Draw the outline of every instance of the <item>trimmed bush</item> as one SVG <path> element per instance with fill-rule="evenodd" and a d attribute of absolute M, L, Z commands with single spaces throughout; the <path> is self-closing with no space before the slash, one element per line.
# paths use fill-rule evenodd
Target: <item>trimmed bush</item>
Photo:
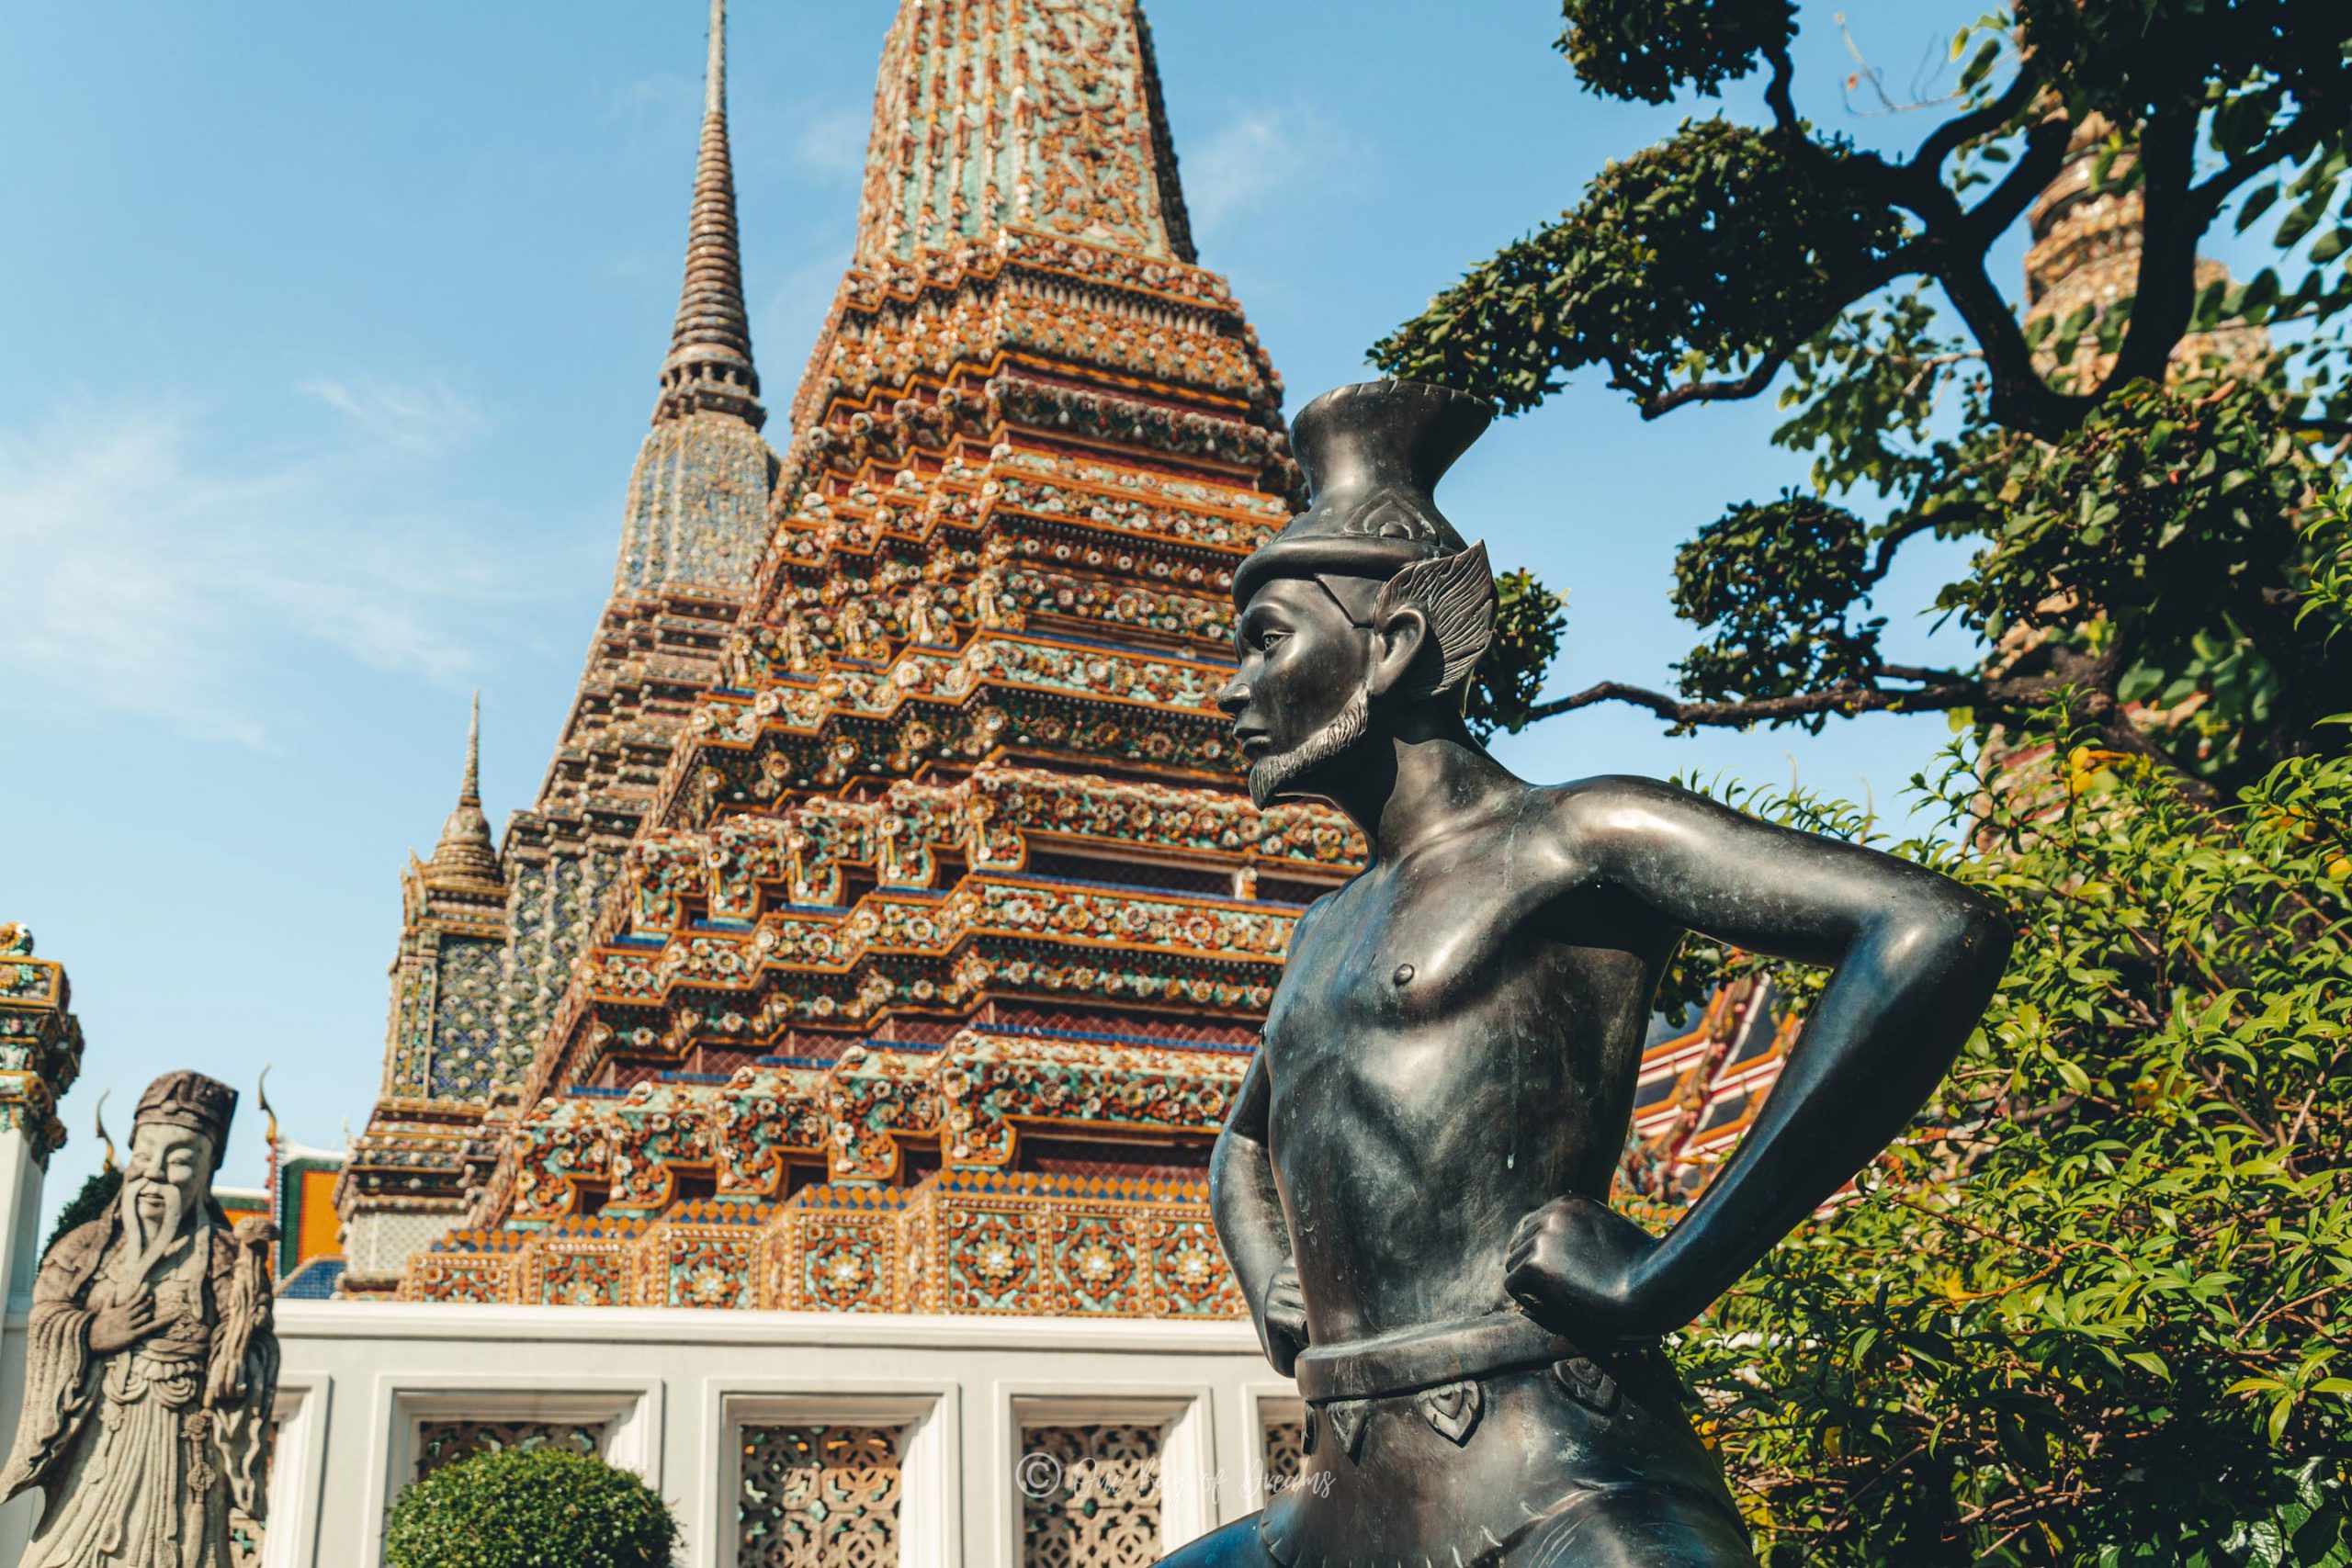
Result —
<path fill-rule="evenodd" d="M 669 1568 L 677 1541 L 677 1527 L 663 1499 L 635 1475 L 595 1458 L 555 1447 L 487 1452 L 451 1464 L 404 1489 L 392 1510 L 386 1535 L 387 1568 Z"/>

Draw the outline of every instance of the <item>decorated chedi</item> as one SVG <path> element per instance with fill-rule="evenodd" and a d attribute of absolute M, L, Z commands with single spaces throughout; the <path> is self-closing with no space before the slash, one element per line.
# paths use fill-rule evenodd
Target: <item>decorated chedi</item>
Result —
<path fill-rule="evenodd" d="M 1233 569 L 1289 517 L 1300 494 L 1272 370 L 1224 280 L 1196 265 L 1145 23 L 1134 0 L 905 0 L 885 43 L 856 250 L 797 398 L 767 550 L 719 675 L 695 704 L 615 886 L 552 1013 L 470 1224 L 408 1261 L 401 1292 L 419 1300 L 1002 1313 L 1232 1315 L 1242 1309 L 1207 1220 L 1204 1160 L 1246 1066 L 1297 913 L 1355 867 L 1362 840 L 1323 807 L 1252 807 L 1215 694 L 1231 674 Z"/>
<path fill-rule="evenodd" d="M 11 1454 L 0 1477 L 0 1500 L 37 1487 L 45 1502 L 22 1568 L 232 1568 L 232 1516 L 263 1519 L 278 1354 L 272 1328 L 271 1221 L 257 1215 L 229 1224 L 211 1192 L 237 1098 L 235 1089 L 190 1071 L 158 1077 L 141 1100 L 118 1196 L 102 1215 L 62 1235 L 40 1264 L 28 1325 L 24 1393 Z"/>
<path fill-rule="evenodd" d="M 534 805 L 510 818 L 503 845 L 494 845 L 477 787 L 478 724 L 458 802 L 432 856 L 407 868 L 381 1094 L 336 1186 L 343 1240 L 340 1294 L 388 1295 L 398 1283 L 403 1260 L 456 1224 L 489 1170 L 515 1112 L 533 1056 L 627 850 L 644 822 L 672 747 L 693 702 L 716 676 L 769 533 L 768 506 L 779 460 L 761 433 L 765 421 L 743 299 L 725 96 L 723 0 L 713 0 L 707 87 L 681 297 L 651 422 L 632 469 L 615 580 L 557 749 Z"/>

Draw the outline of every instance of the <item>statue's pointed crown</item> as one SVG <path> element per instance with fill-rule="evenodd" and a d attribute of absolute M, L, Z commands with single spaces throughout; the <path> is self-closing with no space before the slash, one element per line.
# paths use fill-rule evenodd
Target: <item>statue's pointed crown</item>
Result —
<path fill-rule="evenodd" d="M 1236 570 L 1234 601 L 1243 606 L 1272 577 L 1333 574 L 1385 580 L 1406 567 L 1464 551 L 1467 544 L 1434 502 L 1434 485 L 1490 423 L 1493 412 L 1486 400 L 1428 382 L 1382 380 L 1340 387 L 1314 399 L 1292 422 L 1292 448 L 1308 476 L 1312 503 Z"/>

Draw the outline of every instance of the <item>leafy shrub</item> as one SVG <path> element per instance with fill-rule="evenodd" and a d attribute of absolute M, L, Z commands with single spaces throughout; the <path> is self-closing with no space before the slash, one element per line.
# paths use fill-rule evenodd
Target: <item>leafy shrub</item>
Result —
<path fill-rule="evenodd" d="M 635 1475 L 598 1459 L 554 1447 L 486 1452 L 452 1463 L 406 1488 L 393 1508 L 386 1534 L 387 1568 L 670 1568 L 678 1529 L 663 1499 Z"/>
<path fill-rule="evenodd" d="M 1854 1197 L 1774 1251 L 1680 1348 L 1770 1568 L 1936 1568 L 1947 1564 L 2346 1568 L 2352 1563 L 2352 756 L 2290 758 L 2217 809 L 2185 800 L 2143 760 L 2095 750 L 2062 734 L 2049 751 L 2014 750 L 1983 775 L 1959 768 L 1935 791 L 1967 832 L 1895 849 L 1936 864 L 2005 902 L 2020 933 L 2008 975 L 1919 1130 L 1862 1175 Z M 1847 807 L 1749 799 L 1770 814 L 1866 840 L 1870 824 Z M 1702 986 L 1755 960 L 1702 947 L 1685 983 Z M 1801 1006 L 1808 976 L 1786 977 Z"/>

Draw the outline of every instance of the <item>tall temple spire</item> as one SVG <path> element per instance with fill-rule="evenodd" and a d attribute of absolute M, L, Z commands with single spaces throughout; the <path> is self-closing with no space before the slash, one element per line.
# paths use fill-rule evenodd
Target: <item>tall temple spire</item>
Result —
<path fill-rule="evenodd" d="M 460 804 L 480 807 L 479 776 L 480 752 L 480 697 L 478 690 L 472 696 L 465 766 L 461 781 Z"/>
<path fill-rule="evenodd" d="M 1139 0 L 902 0 L 884 50 L 862 202 L 857 262 L 868 267 L 971 239 L 1004 244 L 1011 230 L 1076 240 L 1190 265 L 1195 257 L 1148 27 Z"/>
<path fill-rule="evenodd" d="M 437 886 L 458 884 L 500 885 L 500 864 L 492 832 L 481 806 L 479 785 L 480 732 L 480 699 L 477 692 L 473 700 L 465 764 L 458 803 L 445 822 L 438 842 L 424 870 L 428 880 Z"/>
<path fill-rule="evenodd" d="M 706 96 L 684 283 L 670 350 L 661 371 L 661 393 L 653 421 L 658 425 L 703 411 L 735 417 L 757 430 L 764 423 L 742 288 L 738 225 L 725 105 L 725 0 L 712 0 Z"/>
<path fill-rule="evenodd" d="M 412 861 L 402 879 L 403 931 L 394 964 L 382 1089 L 335 1189 L 348 1268 L 337 1289 L 353 1297 L 390 1295 L 410 1254 L 444 1232 L 468 1207 L 472 1173 L 493 1163 L 539 1046 L 661 776 L 661 763 L 699 691 L 721 679 L 720 662 L 770 534 L 769 507 L 780 461 L 764 438 L 744 300 L 726 114 L 724 5 L 711 4 L 706 97 L 683 289 L 656 409 L 630 471 L 612 594 L 594 626 L 572 705 L 537 797 L 509 817 L 495 846 L 480 802 L 478 721 L 458 804 L 429 862 Z"/>

